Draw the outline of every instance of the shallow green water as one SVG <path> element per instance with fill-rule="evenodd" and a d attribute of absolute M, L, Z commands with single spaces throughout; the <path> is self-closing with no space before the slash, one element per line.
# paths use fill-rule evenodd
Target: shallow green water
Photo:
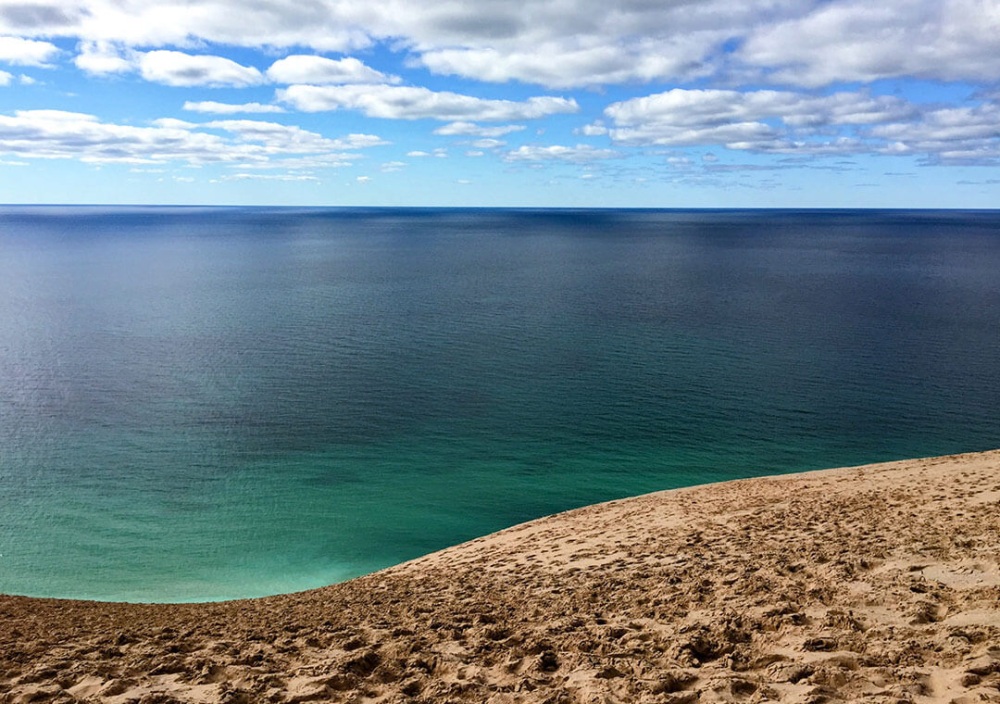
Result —
<path fill-rule="evenodd" d="M 999 446 L 995 412 L 1000 395 L 1000 213 L 346 210 L 9 208 L 0 219 L 0 592 L 107 599 L 183 601 L 259 595 L 307 588 L 349 578 L 534 517 L 601 500 L 708 481 Z"/>

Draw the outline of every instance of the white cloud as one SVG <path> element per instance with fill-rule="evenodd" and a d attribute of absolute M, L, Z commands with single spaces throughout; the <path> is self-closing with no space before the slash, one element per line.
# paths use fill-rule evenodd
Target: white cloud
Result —
<path fill-rule="evenodd" d="M 429 152 L 421 150 L 415 150 L 407 152 L 406 156 L 414 158 L 424 158 L 428 157 L 445 158 L 447 157 L 447 149 L 443 148 L 436 148 L 433 152 Z"/>
<path fill-rule="evenodd" d="M 604 37 L 592 46 L 578 47 L 573 39 L 564 37 L 539 45 L 530 45 L 505 51 L 490 47 L 428 49 L 421 54 L 421 62 L 434 72 L 494 82 L 522 81 L 558 88 L 615 84 L 639 81 L 690 79 L 710 74 L 712 66 L 704 60 L 719 37 L 717 32 L 673 37 L 666 41 L 644 39 L 634 43 L 620 37 Z"/>
<path fill-rule="evenodd" d="M 604 110 L 614 126 L 608 133 L 616 143 L 632 145 L 690 146 L 695 145 L 723 145 L 740 149 L 807 149 L 810 145 L 803 141 L 790 141 L 791 136 L 813 136 L 821 134 L 835 134 L 841 128 L 907 119 L 916 114 L 914 106 L 895 96 L 871 96 L 865 93 L 843 93 L 821 96 L 782 91 L 674 90 L 612 104 Z M 822 141 L 814 146 L 817 152 L 845 148 L 847 143 L 840 139 Z"/>
<path fill-rule="evenodd" d="M 380 22 L 392 35 L 407 38 L 421 62 L 435 72 L 497 82 L 519 81 L 559 88 L 642 81 L 683 79 L 706 75 L 713 67 L 713 54 L 724 42 L 743 33 L 764 12 L 781 14 L 785 5 L 800 5 L 802 0 L 788 0 L 780 4 L 767 0 L 672 0 L 666 3 L 637 0 L 609 3 L 598 0 L 563 0 L 556 2 L 514 3 L 440 3 L 421 13 L 415 3 L 396 1 L 393 13 Z"/>
<path fill-rule="evenodd" d="M 232 118 L 288 112 L 355 111 L 369 118 L 440 121 L 433 134 L 454 139 L 456 153 L 475 155 L 503 148 L 506 160 L 542 164 L 548 161 L 580 162 L 620 155 L 617 151 L 578 146 L 506 146 L 506 135 L 525 130 L 524 121 L 582 112 L 572 95 L 537 95 L 572 88 L 620 84 L 632 96 L 643 82 L 671 86 L 696 77 L 704 90 L 676 89 L 616 102 L 577 119 L 572 141 L 604 136 L 625 155 L 628 147 L 696 147 L 811 156 L 865 152 L 913 157 L 927 163 L 996 164 L 1000 158 L 996 85 L 1000 78 L 1000 3 L 996 0 L 775 0 L 562 0 L 523 3 L 477 0 L 362 2 L 358 0 L 0 0 L 0 70 L 6 96 L 34 80 L 6 64 L 45 67 L 70 62 L 90 76 L 136 75 L 117 83 L 128 89 L 142 79 L 180 88 L 275 86 L 273 105 L 256 90 L 246 103 L 206 101 L 193 91 L 176 91 L 187 115 L 209 115 L 202 124 L 171 118 L 142 126 L 53 111 L 28 111 L 0 117 L 0 151 L 25 156 L 147 163 L 224 163 L 245 172 L 328 168 L 349 163 L 358 150 L 386 143 L 372 134 L 334 138 L 289 125 Z M 441 78 L 430 88 L 406 84 L 377 61 L 398 62 L 415 73 L 402 74 L 420 84 L 427 71 L 485 81 L 548 86 L 525 92 L 523 85 L 443 90 Z M 868 92 L 840 86 L 902 77 L 954 83 L 939 92 L 920 82 L 873 86 Z M 444 158 L 448 153 L 413 141 L 411 155 Z M 51 82 L 52 91 L 34 91 L 33 99 L 55 99 L 72 84 Z M 602 100 L 596 90 L 579 101 L 588 109 Z M 561 134 L 565 121 L 551 121 L 545 134 Z M 933 105 L 903 100 L 924 91 Z M 755 89 L 768 83 L 786 86 L 780 90 Z"/>
<path fill-rule="evenodd" d="M 372 181 L 371 177 L 367 176 L 359 176 L 355 178 L 357 182 L 362 184 Z"/>
<path fill-rule="evenodd" d="M 102 41 L 86 41 L 81 43 L 79 49 L 80 53 L 74 58 L 74 64 L 80 69 L 88 73 L 99 75 L 130 72 L 136 69 L 137 57 L 135 53 L 114 44 Z"/>
<path fill-rule="evenodd" d="M 495 149 L 506 145 L 507 141 L 489 138 L 487 138 L 472 141 L 471 146 L 478 149 Z"/>
<path fill-rule="evenodd" d="M 0 36 L 0 62 L 18 65 L 26 65 L 44 67 L 51 67 L 50 62 L 61 52 L 53 43 L 12 36 Z"/>
<path fill-rule="evenodd" d="M 472 136 L 488 138 L 495 138 L 526 129 L 523 125 L 503 125 L 486 127 L 471 122 L 460 121 L 453 122 L 435 129 L 433 133 L 437 135 L 448 136 Z"/>
<path fill-rule="evenodd" d="M 378 136 L 366 134 L 350 134 L 343 138 L 331 139 L 299 127 L 272 122 L 242 119 L 244 120 L 219 120 L 196 124 L 185 123 L 188 128 L 220 130 L 233 134 L 242 142 L 259 142 L 267 145 L 268 149 L 275 152 L 296 153 L 312 153 L 369 148 L 388 144 Z M 180 123 L 180 121 L 168 121 L 174 124 Z M 169 122 L 161 119 L 160 124 Z"/>
<path fill-rule="evenodd" d="M 407 164 L 401 161 L 392 161 L 384 163 L 380 166 L 380 170 L 385 173 L 390 173 L 399 171 L 404 168 Z"/>
<path fill-rule="evenodd" d="M 269 46 L 278 47 L 307 46 L 320 51 L 345 51 L 370 44 L 370 31 L 360 25 L 370 14 L 363 5 L 335 0 L 311 0 L 307 2 L 288 2 L 284 0 L 203 0 L 193 3 L 188 0 L 130 0 L 126 2 L 111 2 L 107 0 L 29 0 L 25 2 L 7 1 L 0 5 L 0 33 L 52 37 L 73 37 L 88 41 L 110 41 L 133 47 L 192 46 L 207 43 L 253 47 Z"/>
<path fill-rule="evenodd" d="M 989 165 L 996 165 L 1000 159 L 1000 107 L 996 104 L 985 104 L 973 107 L 947 108 L 928 111 L 921 119 L 913 122 L 878 125 L 871 130 L 872 135 L 885 141 L 884 153 L 897 155 L 924 154 L 929 162 L 946 162 Z"/>
<path fill-rule="evenodd" d="M 275 113 L 284 113 L 285 111 L 282 107 L 275 105 L 263 104 L 255 102 L 240 104 L 231 104 L 212 101 L 186 101 L 183 106 L 183 110 L 202 113 L 225 114 Z"/>
<path fill-rule="evenodd" d="M 485 99 L 449 92 L 437 92 L 421 87 L 379 85 L 369 86 L 326 86 L 294 85 L 276 92 L 278 99 L 306 112 L 315 112 L 342 109 L 357 110 L 370 117 L 393 119 L 434 119 L 444 121 L 468 120 L 495 121 L 533 119 L 555 114 L 576 112 L 580 109 L 575 100 L 558 97 L 532 97 L 520 102 L 507 100 Z"/>
<path fill-rule="evenodd" d="M 139 66 L 142 77 L 147 80 L 171 86 L 182 87 L 202 86 L 207 87 L 244 87 L 258 85 L 265 82 L 263 75 L 255 68 L 244 66 L 224 57 L 208 55 L 192 55 L 176 51 L 164 50 L 157 50 L 140 55 Z"/>
<path fill-rule="evenodd" d="M 397 51 L 407 51 L 413 61 L 439 73 L 495 82 L 518 81 L 558 88 L 642 82 L 674 82 L 695 77 L 769 75 L 775 81 L 820 87 L 835 81 L 871 81 L 886 77 L 903 76 L 951 81 L 974 80 L 994 82 L 1000 74 L 1000 8 L 995 0 L 736 0 L 620 0 L 559 0 L 525 3 L 459 0 L 431 3 L 414 0 L 386 0 L 376 3 L 353 0 L 199 0 L 131 0 L 122 3 L 103 0 L 6 0 L 0 6 L 0 34 L 12 60 L 46 64 L 59 52 L 47 39 L 68 38 L 83 42 L 145 49 L 211 46 L 267 47 L 344 53 L 381 43 Z M 126 70 L 112 53 L 83 52 L 88 71 Z"/>
<path fill-rule="evenodd" d="M 222 181 L 236 181 L 259 180 L 270 181 L 293 182 L 318 182 L 319 180 L 315 175 L 309 174 L 296 174 L 292 173 L 280 174 L 254 173 L 240 172 L 242 173 L 230 174 L 224 175 L 217 180 Z"/>
<path fill-rule="evenodd" d="M 336 60 L 314 55 L 292 55 L 274 62 L 266 73 L 268 78 L 275 83 L 323 85 L 332 84 L 364 84 L 397 83 L 401 80 L 395 76 L 388 76 L 367 66 L 356 58 L 350 57 Z"/>
<path fill-rule="evenodd" d="M 875 3 L 864 0 L 841 0 L 828 3 L 817 3 L 806 13 L 769 23 L 762 23 L 751 32 L 737 55 L 745 64 L 774 70 L 772 80 L 808 86 L 821 86 L 840 81 L 873 81 L 884 78 L 905 76 L 949 81 L 966 80 L 995 81 L 1000 74 L 1000 5 L 993 1 L 973 0 L 885 0 Z"/>
<path fill-rule="evenodd" d="M 608 134 L 608 129 L 602 121 L 598 120 L 593 123 L 586 125 L 579 129 L 580 134 L 587 136 L 602 136 Z"/>
<path fill-rule="evenodd" d="M 176 162 L 192 165 L 228 164 L 250 168 L 307 168 L 337 166 L 348 164 L 352 156 L 342 152 L 376 146 L 385 142 L 372 135 L 350 135 L 335 140 L 294 126 L 248 120 L 224 120 L 198 124 L 169 118 L 158 120 L 146 127 L 103 122 L 93 115 L 53 110 L 28 110 L 0 116 L 0 154 L 15 155 L 22 158 L 69 159 L 90 163 L 122 163 L 155 165 Z"/>
<path fill-rule="evenodd" d="M 303 156 L 271 156 L 265 161 L 253 161 L 238 165 L 233 165 L 244 169 L 263 170 L 272 171 L 278 169 L 301 171 L 312 171 L 322 169 L 350 167 L 353 162 L 361 158 L 359 154 L 350 152 L 329 152 L 327 153 L 311 154 Z"/>
<path fill-rule="evenodd" d="M 923 157 L 925 163 L 997 164 L 1000 157 L 1000 105 L 992 102 L 948 108 L 914 105 L 894 96 L 873 96 L 867 93 L 836 93 L 824 96 L 778 91 L 758 91 L 676 90 L 613 104 L 604 111 L 613 124 L 609 134 L 615 143 L 634 146 L 721 146 L 733 150 L 773 154 L 827 156 L 867 152 L 901 156 L 910 155 Z M 706 153 L 702 160 L 710 162 L 718 158 Z"/>
<path fill-rule="evenodd" d="M 573 147 L 557 145 L 549 146 L 535 146 L 523 145 L 517 149 L 509 152 L 504 157 L 505 161 L 513 162 L 518 161 L 538 162 L 547 161 L 562 161 L 576 163 L 587 163 L 597 160 L 618 157 L 619 153 L 609 149 L 600 149 L 587 145 L 577 145 Z"/>
<path fill-rule="evenodd" d="M 702 73 L 700 64 L 711 48 L 750 24 L 759 8 L 773 10 L 773 0 L 674 0 L 668 3 L 633 1 L 608 4 L 598 0 L 570 0 L 529 4 L 461 1 L 429 4 L 418 0 L 388 0 L 378 3 L 343 0 L 311 0 L 302 3 L 283 0 L 201 0 L 131 0 L 127 3 L 104 0 L 37 0 L 0 8 L 0 32 L 114 42 L 133 47 L 199 46 L 209 44 L 251 47 L 307 47 L 318 52 L 346 52 L 382 41 L 409 50 L 416 59 L 437 71 L 496 81 L 522 80 L 554 86 L 589 85 L 618 80 L 644 80 Z"/>

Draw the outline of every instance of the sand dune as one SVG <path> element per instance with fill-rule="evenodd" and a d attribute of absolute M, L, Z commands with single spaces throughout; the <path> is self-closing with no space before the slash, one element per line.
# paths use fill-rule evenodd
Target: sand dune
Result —
<path fill-rule="evenodd" d="M 528 523 L 358 580 L 310 592 L 248 601 L 195 605 L 127 605 L 0 597 L 0 702 L 309 702 L 669 702 L 931 702 L 1000 702 L 1000 450 L 697 487 L 598 505 Z"/>

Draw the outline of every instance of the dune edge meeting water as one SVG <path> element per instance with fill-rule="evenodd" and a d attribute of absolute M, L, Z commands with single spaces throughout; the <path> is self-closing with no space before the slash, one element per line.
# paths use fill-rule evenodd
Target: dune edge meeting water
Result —
<path fill-rule="evenodd" d="M 254 600 L 199 604 L 147 605 L 0 597 L 0 696 L 4 701 L 195 702 L 271 701 L 682 702 L 802 701 L 941 702 L 997 701 L 1000 693 L 1000 450 L 727 482 L 662 492 L 591 506 L 523 524 L 371 575 L 317 590 Z"/>

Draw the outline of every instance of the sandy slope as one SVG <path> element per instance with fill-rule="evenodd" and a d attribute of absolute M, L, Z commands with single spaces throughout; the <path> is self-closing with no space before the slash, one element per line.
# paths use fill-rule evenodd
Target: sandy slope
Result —
<path fill-rule="evenodd" d="M 0 702 L 281 702 L 336 701 L 520 702 L 869 701 L 1000 702 L 1000 451 L 727 483 L 663 493 L 586 508 L 533 522 L 352 582 L 301 594 L 222 604 L 166 606 L 116 605 L 0 597 Z"/>

